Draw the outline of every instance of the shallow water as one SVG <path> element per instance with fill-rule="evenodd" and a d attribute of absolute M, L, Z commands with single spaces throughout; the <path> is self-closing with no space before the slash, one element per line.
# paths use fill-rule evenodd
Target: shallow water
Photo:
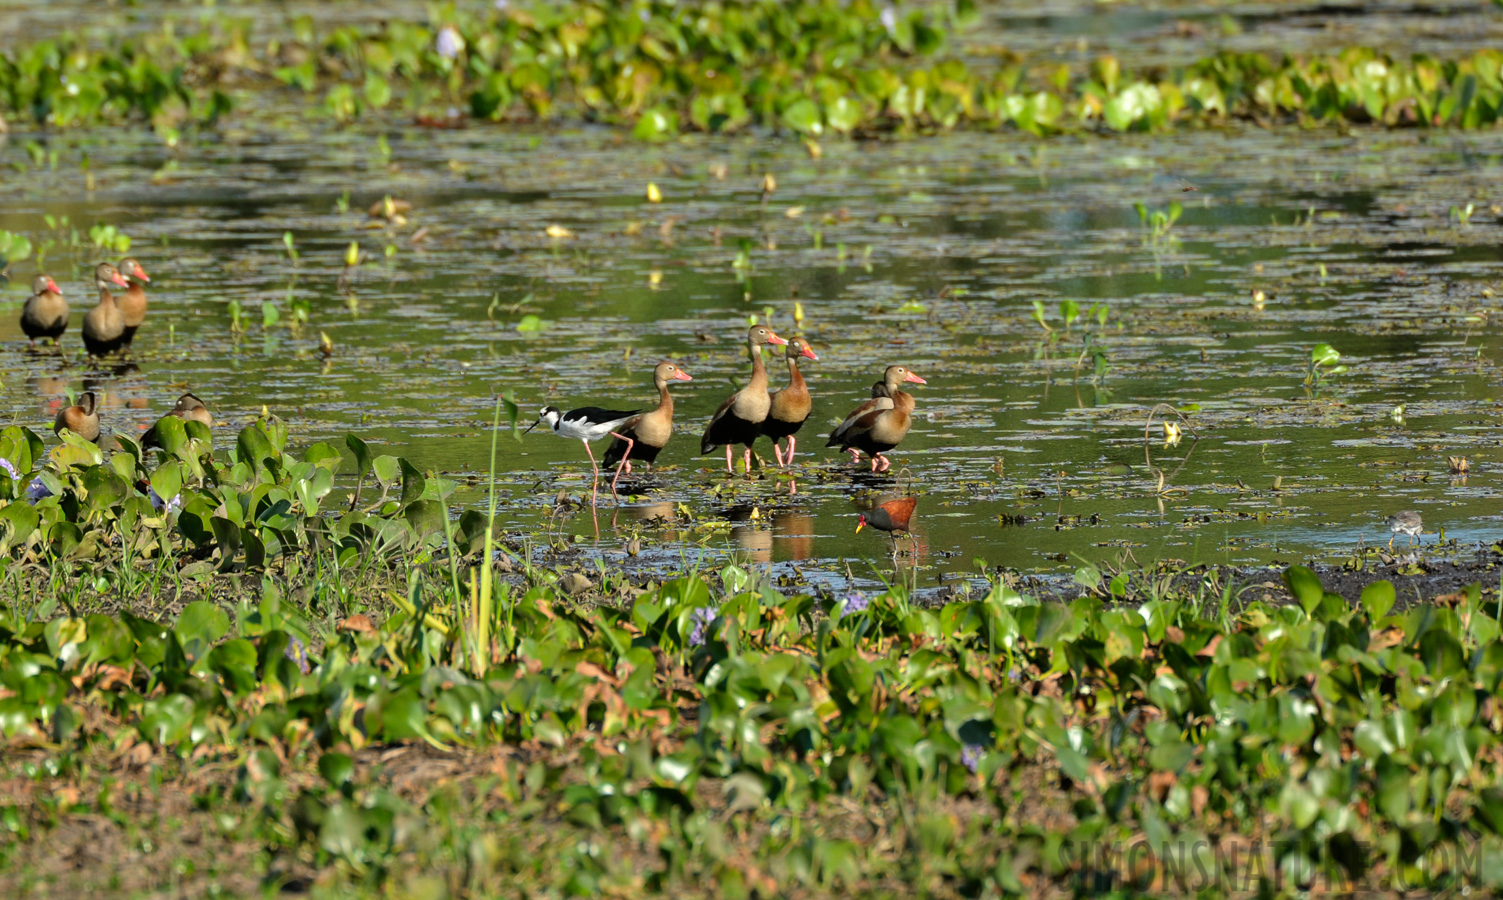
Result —
<path fill-rule="evenodd" d="M 621 563 L 628 540 L 640 537 L 642 565 L 665 568 L 738 556 L 773 563 L 776 575 L 828 585 L 892 576 L 885 535 L 853 532 L 859 505 L 909 489 L 921 495 L 916 526 L 921 585 L 959 578 L 983 564 L 1039 572 L 1126 561 L 1248 564 L 1347 557 L 1357 546 L 1388 542 L 1382 517 L 1407 507 L 1464 544 L 1498 538 L 1498 278 L 1503 269 L 1492 192 L 1500 167 L 1496 135 L 1224 129 L 1169 135 L 1053 139 L 976 134 L 876 143 L 826 142 L 817 161 L 799 145 L 763 137 L 692 138 L 646 148 L 606 129 L 485 127 L 440 132 L 392 122 L 383 153 L 377 124 L 341 130 L 272 105 L 176 152 L 136 130 L 12 135 L 1 150 L 0 227 L 30 234 L 76 308 L 64 358 L 27 353 L 16 320 L 34 262 L 20 263 L 0 309 L 0 407 L 41 431 L 68 390 L 104 389 L 112 427 L 139 433 L 188 386 L 217 412 L 225 441 L 265 405 L 291 422 L 299 445 L 355 433 L 426 468 L 460 477 L 467 503 L 481 496 L 495 394 L 515 390 L 528 422 L 541 404 L 631 406 L 651 403 L 650 368 L 661 357 L 679 361 L 695 378 L 676 387 L 679 434 L 622 508 L 555 510 L 558 492 L 589 498 L 583 448 L 540 431 L 500 441 L 497 486 L 507 533 Z M 695 456 L 706 417 L 747 375 L 743 333 L 752 314 L 790 335 L 796 302 L 821 360 L 803 366 L 816 402 L 792 473 L 727 480 L 722 457 Z M 44 214 L 118 225 L 153 278 L 150 313 L 132 367 L 95 372 L 75 359 L 93 249 L 44 223 Z M 821 439 L 891 362 L 923 374 L 914 427 L 886 479 L 855 471 Z M 1077 372 L 1081 324 L 1064 334 L 1058 304 L 1108 304 L 1107 326 L 1093 326 L 1110 370 L 1094 385 L 1089 359 Z M 1144 424 L 1156 403 L 1187 407 L 1198 436 L 1167 447 L 1157 417 L 1145 446 Z M 1352 369 L 1311 390 L 1302 383 L 1312 344 L 1331 342 Z M 1155 242 L 1140 224 L 1132 204 L 1185 206 L 1167 237 Z M 386 193 L 413 203 L 407 224 L 390 225 L 364 212 Z M 366 259 L 341 291 L 344 248 L 355 239 Z M 32 165 L 28 140 L 58 154 L 56 167 Z M 1056 342 L 1032 319 L 1034 300 L 1044 302 Z M 292 300 L 310 303 L 309 324 L 292 329 Z M 230 332 L 230 301 L 243 307 L 247 333 Z M 1469 460 L 1467 478 L 1448 475 L 1448 455 Z M 275 303 L 281 321 L 263 329 L 261 304 Z M 1449 212 L 1472 202 L 1477 211 L 1464 227 Z M 86 153 L 97 183 L 88 192 L 79 167 Z M 769 171 L 778 187 L 764 204 L 759 183 Z M 331 360 L 317 350 L 320 331 L 334 340 Z M 541 318 L 541 331 L 518 331 L 523 315 Z M 646 201 L 648 180 L 663 190 L 664 203 Z"/>

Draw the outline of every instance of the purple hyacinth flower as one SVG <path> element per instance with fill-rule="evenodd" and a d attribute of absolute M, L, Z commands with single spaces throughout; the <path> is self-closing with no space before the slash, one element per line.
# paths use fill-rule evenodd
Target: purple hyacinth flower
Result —
<path fill-rule="evenodd" d="M 962 749 L 961 756 L 961 761 L 967 768 L 973 774 L 977 773 L 984 753 L 984 748 L 980 745 L 967 745 Z"/>
<path fill-rule="evenodd" d="M 42 480 L 41 476 L 37 476 L 31 481 L 26 490 L 26 498 L 28 502 L 34 505 L 41 500 L 53 495 L 51 491 Z"/>
<path fill-rule="evenodd" d="M 440 31 L 436 39 L 436 53 L 445 59 L 452 60 L 456 59 L 465 48 L 465 43 L 464 39 L 457 29 L 451 25 L 446 25 Z"/>
<path fill-rule="evenodd" d="M 839 616 L 843 617 L 866 611 L 870 605 L 870 600 L 860 593 L 853 593 L 847 595 L 840 600 L 839 607 Z"/>
<path fill-rule="evenodd" d="M 284 656 L 296 663 L 303 674 L 308 674 L 311 670 L 308 654 L 305 645 L 297 636 L 289 636 L 289 642 L 284 651 Z"/>
<path fill-rule="evenodd" d="M 691 614 L 691 621 L 695 624 L 688 641 L 690 646 L 697 647 L 703 645 L 707 639 L 710 627 L 717 619 L 717 612 L 714 608 L 704 607 L 695 609 Z"/>
<path fill-rule="evenodd" d="M 0 468 L 2 468 L 8 473 L 13 480 L 19 480 L 21 475 L 17 468 L 6 458 L 0 457 Z"/>
<path fill-rule="evenodd" d="M 153 488 L 149 488 L 149 499 L 154 509 L 161 512 L 179 509 L 182 504 L 182 499 L 180 494 L 174 495 L 170 500 L 164 501 L 157 492 Z"/>

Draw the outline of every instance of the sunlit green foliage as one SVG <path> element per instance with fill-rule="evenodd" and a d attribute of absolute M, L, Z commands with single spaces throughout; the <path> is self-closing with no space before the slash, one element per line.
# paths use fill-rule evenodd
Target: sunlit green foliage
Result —
<path fill-rule="evenodd" d="M 1503 52 L 1489 49 L 1453 60 L 1418 53 L 1404 60 L 1362 46 L 1302 58 L 1224 51 L 1186 65 L 1132 72 L 1108 54 L 1077 70 L 1013 57 L 982 66 L 952 53 L 949 35 L 976 18 L 970 3 L 897 11 L 871 0 L 759 0 L 701 5 L 644 0 L 628 3 L 578 0 L 566 4 L 520 3 L 478 13 L 448 10 L 428 23 L 393 21 L 374 27 L 340 26 L 321 34 L 307 16 L 293 21 L 292 34 L 253 39 L 249 23 L 230 21 L 183 36 L 167 30 L 98 49 L 69 36 L 0 53 L 0 112 L 60 126 L 143 117 L 171 137 L 186 122 L 213 122 L 230 108 L 231 86 L 269 79 L 321 100 L 329 115 L 342 123 L 390 107 L 425 116 L 461 106 L 477 119 L 570 118 L 619 124 L 643 140 L 663 140 L 686 130 L 727 132 L 753 125 L 803 136 L 1012 126 L 1036 134 L 1095 127 L 1119 131 L 1158 130 L 1201 119 L 1375 122 L 1391 126 L 1479 128 L 1496 123 L 1503 100 Z"/>

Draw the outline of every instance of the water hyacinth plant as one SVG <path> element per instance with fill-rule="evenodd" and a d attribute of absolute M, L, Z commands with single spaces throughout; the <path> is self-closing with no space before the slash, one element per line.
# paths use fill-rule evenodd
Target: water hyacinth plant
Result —
<path fill-rule="evenodd" d="M 306 16 L 294 19 L 291 39 L 265 40 L 248 21 L 229 20 L 199 31 L 161 30 L 99 46 L 73 35 L 45 39 L 0 53 L 0 115 L 58 127 L 135 119 L 146 120 L 172 142 L 187 123 L 212 125 L 231 110 L 234 84 L 271 78 L 321 102 L 339 122 L 406 105 L 441 104 L 440 120 L 457 104 L 478 120 L 574 118 L 618 124 L 643 140 L 664 140 L 684 131 L 730 132 L 754 125 L 809 139 L 835 134 L 1011 127 L 1038 135 L 1085 128 L 1138 132 L 1231 117 L 1265 121 L 1376 123 L 1389 126 L 1482 128 L 1495 123 L 1503 106 L 1503 51 L 1488 49 L 1450 60 L 1419 53 L 1405 59 L 1360 46 L 1302 57 L 1223 51 L 1193 62 L 1132 72 L 1106 53 L 1079 70 L 1060 70 L 1052 60 L 1007 56 L 1001 65 L 951 54 L 951 35 L 978 18 L 973 2 L 902 8 L 869 0 L 761 0 L 704 7 L 658 0 L 573 0 L 562 4 L 516 2 L 484 10 L 443 10 L 429 22 L 319 28 Z"/>

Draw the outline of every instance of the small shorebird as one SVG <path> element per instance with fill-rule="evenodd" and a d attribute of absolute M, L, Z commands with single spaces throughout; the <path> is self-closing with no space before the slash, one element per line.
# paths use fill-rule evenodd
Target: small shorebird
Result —
<path fill-rule="evenodd" d="M 581 407 L 564 413 L 554 406 L 545 406 L 541 411 L 538 419 L 527 429 L 528 433 L 541 423 L 546 422 L 555 435 L 569 439 L 580 440 L 584 445 L 592 465 L 592 508 L 596 502 L 598 490 L 599 468 L 590 446 L 591 442 L 610 436 L 626 442 L 626 456 L 631 454 L 635 440 L 617 432 L 637 415 L 640 410 L 618 411 L 594 407 Z"/>
<path fill-rule="evenodd" d="M 826 445 L 853 453 L 853 462 L 859 461 L 861 451 L 870 454 L 872 472 L 887 471 L 892 463 L 884 455 L 901 443 L 910 429 L 914 398 L 898 386 L 906 383 L 927 384 L 924 379 L 901 366 L 889 366 L 885 372 L 883 386 L 886 395 L 873 397 L 852 411 L 830 436 Z M 872 393 L 878 393 L 875 385 Z"/>
<path fill-rule="evenodd" d="M 1392 550 L 1393 542 L 1399 534 L 1405 534 L 1411 538 L 1410 547 L 1422 533 L 1422 524 L 1420 515 L 1416 512 L 1411 510 L 1405 510 L 1394 514 L 1386 518 L 1384 523 L 1393 534 L 1390 540 L 1389 549 Z"/>
<path fill-rule="evenodd" d="M 605 466 L 616 470 L 612 483 L 612 491 L 614 496 L 617 482 L 623 470 L 630 475 L 633 459 L 651 466 L 670 438 L 673 430 L 674 401 L 668 389 L 669 381 L 691 381 L 691 375 L 671 362 L 663 361 L 653 369 L 653 383 L 659 394 L 659 403 L 655 408 L 627 420 L 619 430 L 620 436 L 611 444 L 603 458 Z"/>
<path fill-rule="evenodd" d="M 884 502 L 858 516 L 857 533 L 867 526 L 888 533 L 892 540 L 892 550 L 895 561 L 897 553 L 897 535 L 902 534 L 908 537 L 916 547 L 917 542 L 910 530 L 911 520 L 917 501 L 917 496 L 908 496 Z"/>

